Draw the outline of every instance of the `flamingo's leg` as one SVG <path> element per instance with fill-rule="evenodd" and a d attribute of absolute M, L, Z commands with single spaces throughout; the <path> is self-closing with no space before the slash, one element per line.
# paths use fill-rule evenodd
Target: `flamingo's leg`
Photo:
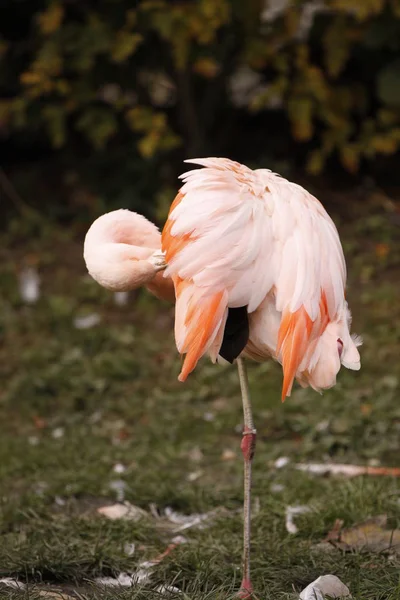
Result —
<path fill-rule="evenodd" d="M 244 600 L 250 599 L 253 589 L 250 574 L 250 550 L 251 528 L 251 489 L 252 461 L 254 456 L 256 443 L 256 430 L 254 426 L 247 374 L 245 365 L 242 358 L 238 358 L 237 363 L 242 397 L 244 418 L 244 427 L 241 448 L 244 459 L 244 507 L 243 518 L 244 522 L 243 539 L 243 576 L 240 590 L 238 596 Z"/>

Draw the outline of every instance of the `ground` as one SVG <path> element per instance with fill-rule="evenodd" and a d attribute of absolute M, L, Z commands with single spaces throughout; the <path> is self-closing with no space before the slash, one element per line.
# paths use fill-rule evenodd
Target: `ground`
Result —
<path fill-rule="evenodd" d="M 185 594 L 171 593 L 170 597 L 198 600 L 230 599 L 240 583 L 242 475 L 240 448 L 242 413 L 235 368 L 213 366 L 205 359 L 185 384 L 178 383 L 179 360 L 172 337 L 173 310 L 144 293 L 132 294 L 127 305 L 121 306 L 86 275 L 81 256 L 82 233 L 44 223 L 16 219 L 2 236 L 0 256 L 0 335 L 0 502 L 0 578 L 10 577 L 28 585 L 22 591 L 0 584 L 0 598 L 42 598 L 45 591 L 60 591 L 76 599 L 144 599 L 166 597 L 160 585 L 174 586 Z M 399 552 L 375 552 L 359 548 L 337 549 L 323 542 L 338 518 L 349 528 L 372 516 L 386 514 L 392 527 L 400 526 L 400 486 L 397 477 L 320 477 L 295 470 L 296 462 L 315 462 L 399 466 L 400 408 L 398 401 L 400 374 L 399 229 L 392 203 L 377 195 L 344 210 L 339 200 L 333 206 L 349 265 L 349 298 L 354 314 L 353 330 L 364 336 L 361 372 L 341 371 L 337 386 L 322 395 L 296 387 L 290 399 L 280 404 L 281 370 L 277 364 L 250 365 L 250 379 L 258 437 L 254 468 L 253 573 L 256 597 L 263 600 L 298 599 L 298 592 L 320 574 L 335 573 L 349 586 L 355 600 L 396 600 L 400 599 Z M 94 582 L 97 578 L 135 572 L 141 562 L 153 559 L 168 549 L 164 559 L 152 569 L 150 578 L 132 587 L 111 587 Z M 41 278 L 41 297 L 29 306 L 21 300 L 17 277 L 26 263 L 38 267 Z M 218 510 L 205 528 L 194 527 L 178 532 L 165 516 L 167 507 L 185 515 Z M 119 498 L 147 511 L 138 521 L 101 517 L 97 508 L 114 504 Z M 285 524 L 286 508 L 295 505 L 306 505 L 310 511 L 296 517 L 298 533 L 288 533 Z M 95 313 L 101 317 L 100 323 L 86 329 L 76 328 L 76 318 Z M 179 533 L 187 542 L 171 548 L 171 540 Z M 290 463 L 278 470 L 274 462 L 286 456 Z"/>

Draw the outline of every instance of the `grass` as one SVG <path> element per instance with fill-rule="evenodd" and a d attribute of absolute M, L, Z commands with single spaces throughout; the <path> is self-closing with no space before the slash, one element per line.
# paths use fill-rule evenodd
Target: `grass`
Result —
<path fill-rule="evenodd" d="M 186 600 L 231 599 L 240 582 L 242 474 L 240 455 L 241 404 L 235 368 L 214 367 L 205 359 L 184 386 L 176 381 L 179 366 L 172 335 L 172 310 L 144 293 L 134 294 L 129 305 L 121 307 L 85 274 L 81 256 L 81 238 L 48 225 L 19 222 L 2 235 L 0 262 L 0 382 L 0 577 L 13 577 L 27 584 L 23 591 L 0 586 L 0 598 L 42 598 L 45 590 L 59 590 L 77 599 L 144 599 L 164 597 L 158 589 L 160 585 L 174 585 L 185 593 L 175 596 Z M 254 488 L 257 510 L 253 523 L 253 573 L 257 599 L 269 600 L 295 599 L 301 589 L 321 574 L 335 573 L 350 587 L 354 600 L 396 600 L 400 599 L 399 556 L 388 553 L 326 551 L 318 545 L 339 518 L 349 527 L 370 516 L 386 513 L 394 525 L 400 526 L 400 486 L 393 478 L 320 478 L 295 471 L 290 465 L 298 461 L 338 462 L 398 466 L 400 443 L 399 369 L 400 337 L 399 234 L 389 215 L 376 205 L 357 207 L 357 220 L 349 214 L 339 222 L 350 270 L 349 299 L 353 308 L 354 330 L 364 336 L 360 373 L 341 371 L 337 386 L 323 395 L 298 388 L 283 406 L 280 402 L 281 371 L 277 364 L 250 365 L 250 379 L 258 434 Z M 150 560 L 165 550 L 174 534 L 150 514 L 150 504 L 162 513 L 167 506 L 186 514 L 226 508 L 207 528 L 184 531 L 188 541 L 174 549 L 155 569 L 147 584 L 124 589 L 96 586 L 94 579 L 134 571 L 143 560 Z M 108 520 L 97 513 L 97 508 L 114 502 L 122 487 L 125 499 L 149 512 L 149 517 L 136 522 Z M 38 265 L 42 279 L 40 300 L 29 307 L 19 299 L 17 271 L 27 262 Z M 287 505 L 306 504 L 311 512 L 297 516 L 298 534 L 290 535 L 284 525 Z M 85 330 L 74 327 L 73 319 L 94 311 L 102 317 L 99 325 Z M 280 456 L 289 456 L 291 463 L 279 471 L 272 466 Z M 124 547 L 135 542 L 136 552 L 129 557 Z M 124 473 L 115 473 L 117 463 L 125 467 Z"/>

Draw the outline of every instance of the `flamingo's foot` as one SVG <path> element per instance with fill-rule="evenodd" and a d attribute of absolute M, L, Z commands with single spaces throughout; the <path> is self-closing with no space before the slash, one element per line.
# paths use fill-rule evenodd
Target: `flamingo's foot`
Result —
<path fill-rule="evenodd" d="M 239 592 L 238 591 L 237 597 L 241 600 L 250 600 L 252 599 L 253 587 L 251 582 L 250 579 L 244 578 L 243 578 Z"/>
<path fill-rule="evenodd" d="M 159 250 L 157 250 L 147 259 L 154 267 L 157 272 L 160 271 L 164 270 L 167 266 L 166 262 L 165 261 L 165 253 Z"/>

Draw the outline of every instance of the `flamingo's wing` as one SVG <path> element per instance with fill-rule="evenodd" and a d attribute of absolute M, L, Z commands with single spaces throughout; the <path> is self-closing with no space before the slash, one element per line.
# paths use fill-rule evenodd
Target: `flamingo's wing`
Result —
<path fill-rule="evenodd" d="M 262 264 L 267 266 L 271 250 L 271 231 L 265 231 L 272 226 L 266 215 L 267 211 L 262 195 L 255 197 L 252 187 L 253 171 L 230 161 L 209 159 L 205 161 L 208 168 L 190 171 L 182 176 L 184 183 L 171 208 L 170 213 L 162 234 L 162 248 L 166 254 L 167 268 L 164 276 L 172 276 L 175 282 L 176 296 L 175 332 L 178 350 L 182 353 L 187 353 L 180 378 L 184 379 L 205 352 L 210 351 L 214 359 L 217 355 L 222 341 L 228 307 L 248 306 L 249 312 L 257 307 L 273 283 L 273 273 L 268 267 L 263 269 Z"/>
<path fill-rule="evenodd" d="M 269 293 L 273 294 L 276 308 L 282 315 L 277 344 L 277 356 L 283 365 L 285 376 L 283 394 L 288 395 L 297 370 L 310 341 L 323 331 L 327 324 L 338 312 L 344 301 L 345 268 L 342 250 L 335 226 L 321 205 L 303 189 L 267 171 L 254 171 L 226 159 L 211 158 L 188 161 L 206 167 L 183 174 L 183 185 L 171 208 L 162 236 L 162 245 L 168 266 L 165 275 L 174 277 L 176 292 L 176 338 L 179 351 L 187 354 L 181 374 L 181 380 L 194 368 L 199 358 L 209 350 L 215 356 L 221 343 L 228 307 L 247 306 L 249 313 L 255 311 Z"/>

